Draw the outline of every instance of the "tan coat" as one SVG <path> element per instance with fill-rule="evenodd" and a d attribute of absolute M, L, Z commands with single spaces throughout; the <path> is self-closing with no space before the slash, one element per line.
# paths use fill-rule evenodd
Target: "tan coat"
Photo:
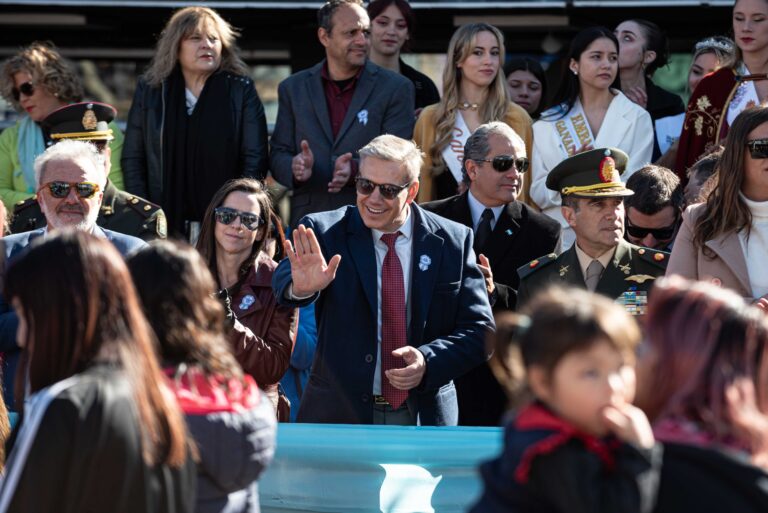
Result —
<path fill-rule="evenodd" d="M 426 155 L 422 166 L 420 180 L 420 188 L 417 201 L 424 202 L 434 200 L 432 189 L 433 181 L 432 169 L 434 164 L 429 154 L 429 150 L 435 140 L 435 131 L 437 123 L 436 114 L 438 103 L 422 109 L 414 129 L 414 140 Z M 525 142 L 527 156 L 530 160 L 533 142 L 532 127 L 532 120 L 525 110 L 513 102 L 509 102 L 508 110 L 503 121 L 511 127 Z M 529 199 L 530 180 L 526 176 L 523 181 L 523 188 L 518 200 L 533 206 Z M 444 167 L 444 172 L 448 172 Z"/>
<path fill-rule="evenodd" d="M 711 240 L 706 241 L 705 245 L 715 256 L 711 259 L 704 255 L 703 249 L 695 247 L 693 243 L 693 230 L 696 220 L 703 214 L 704 204 L 698 204 L 690 207 L 684 212 L 682 225 L 675 241 L 666 273 L 667 277 L 674 274 L 696 280 L 711 281 L 725 288 L 731 289 L 743 297 L 753 301 L 752 290 L 749 280 L 747 265 L 738 235 L 735 231 L 721 235 Z"/>

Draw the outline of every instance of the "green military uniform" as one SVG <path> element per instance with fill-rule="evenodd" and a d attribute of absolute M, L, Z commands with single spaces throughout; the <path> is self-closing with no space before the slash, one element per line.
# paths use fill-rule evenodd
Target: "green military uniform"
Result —
<path fill-rule="evenodd" d="M 599 276 L 594 292 L 610 297 L 623 306 L 633 315 L 643 315 L 646 310 L 649 292 L 657 277 L 664 275 L 669 256 L 666 252 L 640 247 L 620 239 L 608 264 Z M 588 151 L 568 158 L 555 167 L 547 178 L 547 188 L 557 191 L 563 196 L 571 195 L 578 198 L 608 198 L 632 195 L 633 191 L 626 188 L 619 178 L 629 157 L 621 150 L 611 148 Z M 520 284 L 518 292 L 518 305 L 524 304 L 537 292 L 551 285 L 571 286 L 581 288 L 587 288 L 585 277 L 581 268 L 576 249 L 579 239 L 577 231 L 577 239 L 573 246 L 560 255 L 550 254 L 534 260 L 518 269 Z"/>
<path fill-rule="evenodd" d="M 121 233 L 138 237 L 146 241 L 167 237 L 167 224 L 165 214 L 159 206 L 144 199 L 120 190 L 107 178 L 97 222 L 100 227 Z M 101 151 L 106 143 L 114 138 L 112 130 L 109 126 L 117 114 L 113 106 L 96 102 L 84 102 L 66 106 L 56 110 L 43 120 L 42 124 L 47 127 L 54 141 L 66 139 L 88 141 L 96 144 Z M 35 196 L 15 205 L 9 228 L 13 234 L 44 227 L 47 223 Z"/>
<path fill-rule="evenodd" d="M 97 221 L 100 227 L 121 233 L 138 237 L 146 241 L 167 237 L 167 225 L 165 215 L 161 208 L 157 205 L 118 189 L 108 180 L 105 188 L 102 202 Z M 40 208 L 35 196 L 19 203 L 15 206 L 10 225 L 11 233 L 18 233 L 44 227 L 46 220 Z"/>
<path fill-rule="evenodd" d="M 656 277 L 664 275 L 669 255 L 664 252 L 636 246 L 626 241 L 620 240 L 611 261 L 604 271 L 594 292 L 607 296 L 624 305 L 628 312 L 634 315 L 641 315 L 645 313 L 648 299 L 648 293 L 654 282 Z M 587 288 L 574 245 L 572 247 L 560 255 L 550 254 L 535 260 L 519 268 L 518 272 L 521 281 L 518 293 L 518 304 L 524 304 L 535 292 L 555 284 L 580 288 Z"/>

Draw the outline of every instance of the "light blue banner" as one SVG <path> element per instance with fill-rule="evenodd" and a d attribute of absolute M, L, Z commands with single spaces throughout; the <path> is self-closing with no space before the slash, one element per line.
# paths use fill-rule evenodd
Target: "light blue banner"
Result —
<path fill-rule="evenodd" d="M 277 450 L 274 461 L 260 480 L 259 489 L 262 513 L 312 512 L 333 513 L 435 513 L 457 513 L 466 511 L 478 498 L 483 487 L 476 469 L 480 463 L 497 455 L 501 451 L 502 428 L 437 427 L 401 427 L 311 424 L 279 424 Z"/>

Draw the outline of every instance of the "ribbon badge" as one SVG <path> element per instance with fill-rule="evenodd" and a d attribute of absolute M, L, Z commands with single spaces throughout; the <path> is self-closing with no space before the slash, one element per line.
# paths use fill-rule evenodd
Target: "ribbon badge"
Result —
<path fill-rule="evenodd" d="M 431 259 L 429 256 L 425 255 L 421 255 L 419 259 L 419 263 L 418 266 L 421 271 L 426 271 L 429 267 L 431 264 Z"/>
<path fill-rule="evenodd" d="M 363 125 L 366 126 L 368 121 L 368 112 L 365 108 L 357 113 L 358 122 Z"/>
<path fill-rule="evenodd" d="M 241 302 L 239 305 L 239 309 L 242 311 L 246 310 L 252 306 L 255 302 L 255 298 L 253 295 L 249 294 L 242 298 Z"/>

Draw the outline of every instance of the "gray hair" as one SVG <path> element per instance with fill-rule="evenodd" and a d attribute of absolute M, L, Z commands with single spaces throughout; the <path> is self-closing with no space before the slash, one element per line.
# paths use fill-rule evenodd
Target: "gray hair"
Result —
<path fill-rule="evenodd" d="M 336 11 L 341 7 L 347 5 L 357 5 L 364 8 L 362 0 L 329 0 L 321 7 L 317 13 L 317 19 L 319 28 L 323 28 L 326 32 L 330 34 L 332 29 L 332 18 Z"/>
<path fill-rule="evenodd" d="M 510 126 L 503 122 L 499 121 L 493 121 L 482 125 L 475 130 L 469 137 L 465 143 L 463 160 L 480 160 L 485 158 L 490 151 L 489 139 L 491 135 L 496 135 L 506 138 L 511 141 L 516 148 L 520 148 L 525 152 L 525 144 L 523 140 Z M 466 166 L 462 164 L 462 178 L 465 183 L 469 184 L 470 181 L 466 170 Z"/>
<path fill-rule="evenodd" d="M 390 134 L 385 134 L 376 137 L 359 151 L 361 165 L 366 157 L 373 157 L 382 160 L 399 164 L 404 170 L 410 184 L 418 179 L 423 160 L 423 153 L 415 143 Z"/>
<path fill-rule="evenodd" d="M 72 140 L 63 140 L 49 148 L 35 159 L 34 166 L 35 180 L 38 189 L 43 184 L 43 175 L 48 164 L 52 162 L 69 161 L 80 163 L 84 162 L 91 165 L 93 169 L 99 176 L 98 183 L 102 190 L 106 184 L 106 178 L 105 157 L 99 153 L 94 145 L 89 142 Z"/>

